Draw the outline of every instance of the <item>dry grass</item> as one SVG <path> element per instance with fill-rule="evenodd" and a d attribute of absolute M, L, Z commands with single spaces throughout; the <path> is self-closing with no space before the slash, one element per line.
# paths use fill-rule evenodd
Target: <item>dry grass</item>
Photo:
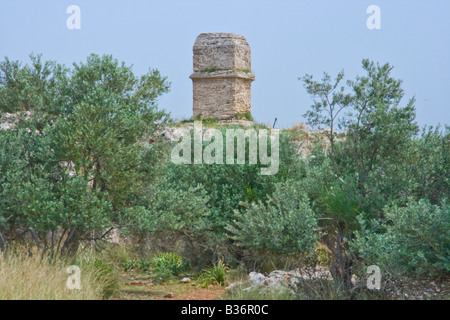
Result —
<path fill-rule="evenodd" d="M 42 258 L 39 252 L 35 252 L 31 255 L 26 252 L 18 252 L 6 254 L 0 253 L 0 300 L 91 300 L 102 299 L 103 295 L 103 286 L 100 279 L 96 275 L 96 270 L 89 266 L 81 268 L 81 289 L 68 290 L 67 281 L 70 274 L 67 273 L 67 266 L 60 261 L 49 263 L 49 259 L 45 256 Z"/>

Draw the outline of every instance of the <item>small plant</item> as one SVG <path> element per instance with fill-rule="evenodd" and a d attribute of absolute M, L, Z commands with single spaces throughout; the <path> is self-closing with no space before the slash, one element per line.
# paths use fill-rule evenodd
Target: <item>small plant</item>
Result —
<path fill-rule="evenodd" d="M 214 127 L 218 124 L 218 120 L 214 118 L 210 117 L 207 117 L 205 118 L 200 115 L 197 115 L 194 120 L 197 121 L 202 121 L 202 125 L 205 127 Z"/>
<path fill-rule="evenodd" d="M 329 267 L 332 263 L 332 254 L 327 247 L 322 244 L 318 243 L 317 243 L 315 248 L 314 250 L 314 254 L 318 264 L 322 266 L 326 266 Z"/>
<path fill-rule="evenodd" d="M 152 263 L 152 262 L 146 259 L 140 259 L 138 263 L 138 268 L 141 270 L 145 272 L 147 272 L 151 269 Z"/>
<path fill-rule="evenodd" d="M 240 113 L 235 114 L 237 115 L 234 117 L 238 120 L 243 120 L 254 121 L 254 120 L 250 112 L 248 111 Z"/>
<path fill-rule="evenodd" d="M 223 258 L 217 262 L 217 263 L 210 267 L 205 268 L 200 274 L 197 280 L 199 284 L 203 287 L 207 287 L 212 284 L 224 285 L 228 276 L 229 272 L 229 268 L 223 263 Z"/>
<path fill-rule="evenodd" d="M 249 69 L 236 69 L 236 71 L 238 71 L 246 73 L 251 73 L 251 70 Z"/>
<path fill-rule="evenodd" d="M 121 265 L 124 271 L 127 272 L 138 267 L 138 261 L 134 259 L 129 259 L 131 260 L 127 260 L 121 263 Z"/>
<path fill-rule="evenodd" d="M 166 282 L 175 278 L 173 273 L 172 272 L 167 266 L 163 265 L 162 265 L 157 268 L 154 269 L 153 273 L 152 282 L 155 283 L 159 283 Z"/>
<path fill-rule="evenodd" d="M 179 256 L 174 253 L 162 253 L 153 258 L 152 263 L 153 268 L 153 273 L 155 276 L 155 280 L 165 281 L 179 275 L 190 268 L 190 263 L 184 260 Z"/>
<path fill-rule="evenodd" d="M 150 270 L 152 266 L 152 262 L 146 259 L 142 258 L 138 259 L 133 259 L 126 261 L 121 264 L 121 266 L 125 272 L 136 269 L 145 272 L 151 271 Z"/>
<path fill-rule="evenodd" d="M 205 72 L 210 73 L 218 71 L 222 71 L 223 69 L 212 67 L 214 68 L 207 68 L 202 70 L 202 72 Z"/>

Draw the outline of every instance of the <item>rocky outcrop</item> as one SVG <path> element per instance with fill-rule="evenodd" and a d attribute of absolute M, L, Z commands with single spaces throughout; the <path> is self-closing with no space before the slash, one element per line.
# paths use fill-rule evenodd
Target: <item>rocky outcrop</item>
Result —
<path fill-rule="evenodd" d="M 275 270 L 270 273 L 266 276 L 260 273 L 254 272 L 249 273 L 249 286 L 245 290 L 250 290 L 257 288 L 264 290 L 281 291 L 286 290 L 293 291 L 302 281 L 313 280 L 327 280 L 331 281 L 332 277 L 329 271 L 322 267 L 318 266 L 314 268 L 300 268 L 289 271 Z"/>
<path fill-rule="evenodd" d="M 16 122 L 18 122 L 20 118 L 24 118 L 28 120 L 31 119 L 32 112 L 30 111 L 23 111 L 25 112 L 9 113 L 3 113 L 0 118 L 0 130 L 8 130 L 14 128 Z"/>

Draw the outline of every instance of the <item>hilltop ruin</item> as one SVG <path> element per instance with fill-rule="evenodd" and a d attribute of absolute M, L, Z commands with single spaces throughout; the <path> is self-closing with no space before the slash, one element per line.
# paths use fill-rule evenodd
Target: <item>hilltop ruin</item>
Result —
<path fill-rule="evenodd" d="M 193 82 L 193 118 L 214 118 L 218 120 L 231 120 L 251 117 L 251 83 L 255 80 L 255 76 L 251 71 L 251 50 L 246 40 L 243 36 L 229 33 L 202 33 L 197 38 L 194 44 L 193 51 L 193 68 L 194 72 L 190 77 Z"/>

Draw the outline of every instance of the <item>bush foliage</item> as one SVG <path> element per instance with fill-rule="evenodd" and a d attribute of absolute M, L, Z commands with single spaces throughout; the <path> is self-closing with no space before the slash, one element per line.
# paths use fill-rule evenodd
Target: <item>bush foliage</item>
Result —
<path fill-rule="evenodd" d="M 171 144 L 160 135 L 166 126 L 173 124 L 168 113 L 158 107 L 158 98 L 170 90 L 170 83 L 156 69 L 137 77 L 130 67 L 108 55 L 100 56 L 94 54 L 70 68 L 34 55 L 28 65 L 6 58 L 0 65 L 0 115 L 6 130 L 0 130 L 0 249 L 7 250 L 17 244 L 37 247 L 54 259 L 67 255 L 73 257 L 89 244 L 106 240 L 114 229 L 139 246 L 140 250 L 157 249 L 177 253 L 159 255 L 151 264 L 161 280 L 183 273 L 188 259 L 197 269 L 216 263 L 208 272 L 221 285 L 225 280 L 214 275 L 220 268 L 225 275 L 225 263 L 230 266 L 244 264 L 248 267 L 270 255 L 292 256 L 315 253 L 318 243 L 331 258 L 330 270 L 338 285 L 351 292 L 353 273 L 370 262 L 406 275 L 423 276 L 446 276 L 450 270 L 449 174 L 450 170 L 449 127 L 424 128 L 421 134 L 415 119 L 415 99 L 403 103 L 404 93 L 401 80 L 392 77 L 392 66 L 363 60 L 362 66 L 364 74 L 346 82 L 342 71 L 333 79 L 327 74 L 318 82 L 309 74 L 302 78 L 306 91 L 315 101 L 305 116 L 313 133 L 284 130 L 280 133 L 279 171 L 274 175 L 260 175 L 262 164 L 210 164 L 180 165 L 170 162 Z M 94 269 L 101 273 L 110 274 L 109 266 L 93 261 Z M 126 259 L 120 263 L 126 269 L 140 267 L 134 259 Z M 151 268 L 148 260 L 140 260 L 142 270 Z M 222 131 L 226 128 L 210 122 Z"/>

